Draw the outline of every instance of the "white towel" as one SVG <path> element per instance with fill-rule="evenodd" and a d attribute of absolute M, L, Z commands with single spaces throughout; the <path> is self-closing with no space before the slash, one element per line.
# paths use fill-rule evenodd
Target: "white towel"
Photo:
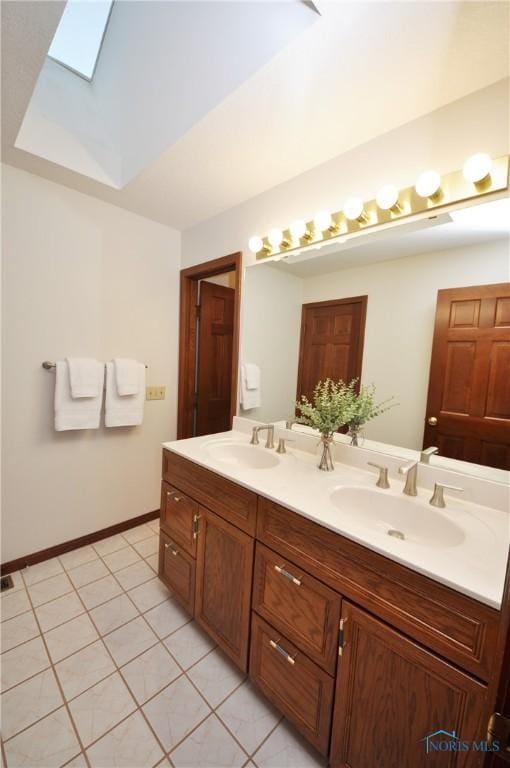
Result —
<path fill-rule="evenodd" d="M 69 374 L 71 394 L 74 399 L 79 398 L 95 398 L 101 394 L 104 380 L 104 364 L 94 359 L 86 358 L 66 358 Z"/>
<path fill-rule="evenodd" d="M 66 361 L 57 361 L 56 366 L 55 391 L 55 419 L 54 423 L 56 431 L 60 431 L 84 429 L 95 429 L 99 428 L 103 390 L 104 372 L 104 366 L 100 364 L 101 370 L 101 376 L 99 394 L 95 397 L 74 399 L 71 394 L 69 367 Z"/>
<path fill-rule="evenodd" d="M 260 389 L 260 370 L 259 366 L 253 363 L 244 363 L 244 369 L 245 385 L 247 390 L 253 390 Z"/>
<path fill-rule="evenodd" d="M 250 389 L 248 386 L 246 364 L 241 365 L 240 388 L 240 402 L 241 406 L 244 411 L 260 407 L 261 405 L 260 374 L 258 367 L 253 364 L 248 364 L 251 365 L 259 371 L 258 382 L 259 386 L 255 390 L 255 388 Z"/>
<path fill-rule="evenodd" d="M 115 369 L 116 386 L 118 395 L 125 396 L 138 394 L 140 390 L 139 373 L 139 364 L 136 360 L 121 358 L 114 358 L 113 361 Z"/>
<path fill-rule="evenodd" d="M 105 427 L 111 427 L 134 426 L 142 424 L 143 418 L 145 395 L 145 367 L 143 363 L 138 363 L 138 393 L 134 395 L 121 396 L 118 394 L 117 385 L 115 378 L 115 367 L 113 362 L 106 363 L 106 386 L 105 409 Z"/>

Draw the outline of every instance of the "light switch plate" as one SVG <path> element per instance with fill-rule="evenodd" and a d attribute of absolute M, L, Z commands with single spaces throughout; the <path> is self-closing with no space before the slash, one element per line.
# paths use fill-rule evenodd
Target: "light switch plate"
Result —
<path fill-rule="evenodd" d="M 150 387 L 146 387 L 146 401 L 153 400 L 164 400 L 166 395 L 166 386 L 152 386 Z"/>

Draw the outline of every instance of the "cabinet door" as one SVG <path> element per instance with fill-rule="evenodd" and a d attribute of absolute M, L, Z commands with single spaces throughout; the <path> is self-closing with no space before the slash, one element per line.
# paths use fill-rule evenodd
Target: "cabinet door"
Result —
<path fill-rule="evenodd" d="M 160 519 L 161 525 L 169 537 L 189 554 L 196 557 L 196 535 L 198 519 L 198 504 L 188 496 L 166 482 L 162 482 Z"/>
<path fill-rule="evenodd" d="M 200 512 L 197 555 L 197 569 L 195 618 L 242 670 L 247 671 L 250 607 L 253 563 L 254 539 L 245 533 L 208 510 L 200 507 Z"/>
<path fill-rule="evenodd" d="M 195 592 L 195 560 L 184 551 L 162 531 L 160 531 L 159 567 L 158 572 L 159 577 L 188 612 L 193 615 Z"/>
<path fill-rule="evenodd" d="M 338 668 L 331 751 L 331 768 L 467 768 L 481 765 L 483 753 L 473 750 L 436 751 L 438 741 L 469 742 L 485 739 L 483 724 L 487 722 L 485 714 L 486 687 L 360 609 L 344 602 L 341 616 L 344 620 L 345 642 Z M 438 731 L 455 732 L 455 736 L 440 734 L 433 736 Z"/>

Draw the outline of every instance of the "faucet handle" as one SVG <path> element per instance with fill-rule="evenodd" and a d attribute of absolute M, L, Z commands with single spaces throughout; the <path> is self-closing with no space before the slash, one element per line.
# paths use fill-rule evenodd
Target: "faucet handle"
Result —
<path fill-rule="evenodd" d="M 439 454 L 439 448 L 434 446 L 421 451 L 420 456 L 420 462 L 428 464 L 430 463 L 430 457 L 435 454 Z"/>
<path fill-rule="evenodd" d="M 434 491 L 432 496 L 429 502 L 430 505 L 440 508 L 445 508 L 446 504 L 444 498 L 444 490 L 451 490 L 459 492 L 463 492 L 464 489 L 460 487 L 436 482 L 434 485 Z"/>
<path fill-rule="evenodd" d="M 294 442 L 296 441 L 292 439 L 284 438 L 280 437 L 278 441 L 278 445 L 276 449 L 276 453 L 280 454 L 284 454 L 287 452 L 286 449 L 286 443 L 290 442 Z"/>
<path fill-rule="evenodd" d="M 258 431 L 258 427 L 254 426 L 252 429 L 252 434 L 250 442 L 251 445 L 257 445 L 259 444 Z"/>
<path fill-rule="evenodd" d="M 379 470 L 379 476 L 375 486 L 386 489 L 391 488 L 388 479 L 388 468 L 382 465 L 372 462 L 367 462 L 368 465 L 375 468 Z"/>

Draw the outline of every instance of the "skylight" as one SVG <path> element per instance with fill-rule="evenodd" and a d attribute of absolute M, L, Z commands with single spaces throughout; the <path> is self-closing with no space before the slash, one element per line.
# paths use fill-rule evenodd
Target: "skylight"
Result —
<path fill-rule="evenodd" d="M 66 6 L 48 52 L 48 56 L 87 80 L 92 80 L 113 3 L 113 0 L 67 0 Z"/>

